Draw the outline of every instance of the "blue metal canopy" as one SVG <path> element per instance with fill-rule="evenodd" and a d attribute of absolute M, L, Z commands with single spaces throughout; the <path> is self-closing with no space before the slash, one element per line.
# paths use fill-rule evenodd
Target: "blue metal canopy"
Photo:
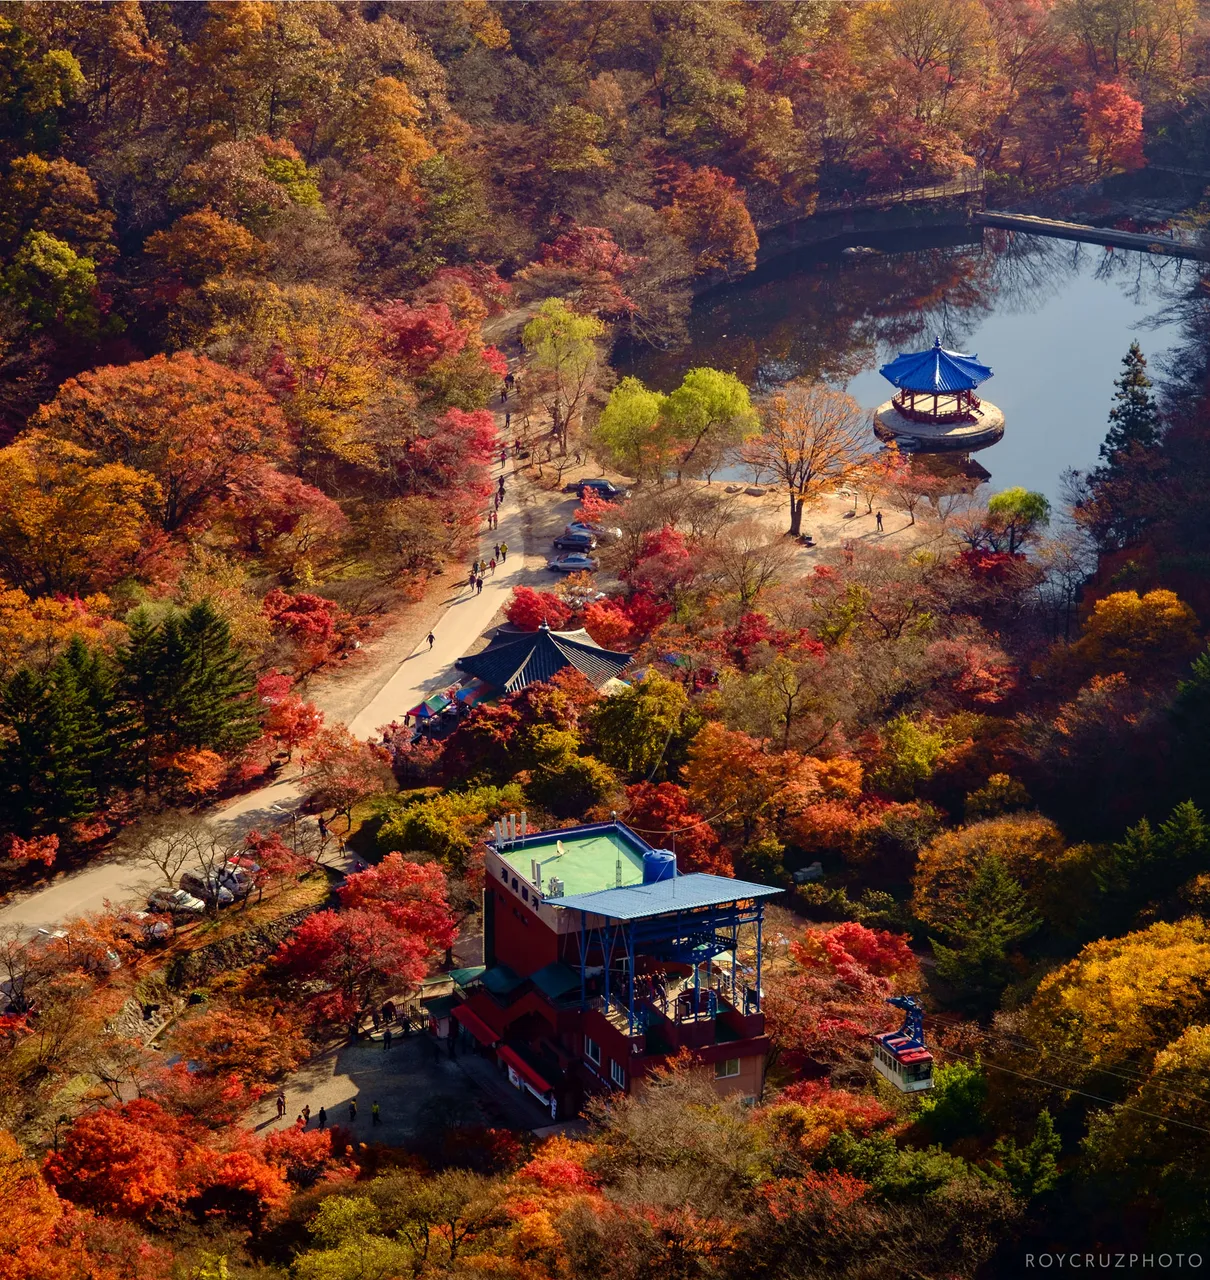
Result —
<path fill-rule="evenodd" d="M 702 873 L 690 873 L 654 883 L 606 889 L 589 893 L 545 900 L 545 905 L 573 909 L 615 920 L 632 921 L 669 913 L 772 896 L 781 892 L 780 888 Z"/>
<path fill-rule="evenodd" d="M 976 356 L 954 352 L 943 348 L 938 337 L 930 349 L 916 353 L 900 353 L 896 359 L 882 366 L 879 373 L 898 388 L 911 392 L 938 393 L 953 393 L 971 390 L 992 376 L 992 369 L 978 361 Z"/>

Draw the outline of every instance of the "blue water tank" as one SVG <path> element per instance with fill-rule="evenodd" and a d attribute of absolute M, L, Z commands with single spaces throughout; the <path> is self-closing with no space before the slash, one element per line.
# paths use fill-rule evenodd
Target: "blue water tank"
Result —
<path fill-rule="evenodd" d="M 643 884 L 649 884 L 674 878 L 676 874 L 676 857 L 673 852 L 666 850 L 652 850 L 644 853 L 643 860 Z"/>

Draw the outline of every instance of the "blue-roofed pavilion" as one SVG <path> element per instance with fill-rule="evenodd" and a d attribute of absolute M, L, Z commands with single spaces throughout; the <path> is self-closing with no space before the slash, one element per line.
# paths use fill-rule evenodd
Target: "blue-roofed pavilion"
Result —
<path fill-rule="evenodd" d="M 936 423 L 972 421 L 981 406 L 974 389 L 992 376 L 992 369 L 974 356 L 945 349 L 938 337 L 931 348 L 921 352 L 903 353 L 881 367 L 880 373 L 900 391 L 893 401 L 894 407 L 905 417 L 915 422 Z"/>

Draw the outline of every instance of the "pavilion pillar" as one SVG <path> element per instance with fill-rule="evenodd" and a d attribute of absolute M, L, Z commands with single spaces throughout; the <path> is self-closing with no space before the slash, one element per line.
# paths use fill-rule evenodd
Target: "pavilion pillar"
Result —
<path fill-rule="evenodd" d="M 635 1010 L 634 1005 L 635 983 L 635 962 L 633 928 L 626 927 L 628 963 L 629 993 L 629 1032 L 632 1037 L 635 1031 Z"/>

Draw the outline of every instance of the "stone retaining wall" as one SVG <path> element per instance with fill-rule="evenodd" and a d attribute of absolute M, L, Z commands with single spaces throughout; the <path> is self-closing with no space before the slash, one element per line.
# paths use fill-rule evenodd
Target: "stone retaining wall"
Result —
<path fill-rule="evenodd" d="M 176 957 L 167 969 L 166 979 L 170 988 L 177 990 L 204 984 L 219 973 L 264 961 L 274 952 L 283 940 L 311 914 L 322 909 L 324 903 L 301 908 L 268 923 L 216 941 Z"/>

